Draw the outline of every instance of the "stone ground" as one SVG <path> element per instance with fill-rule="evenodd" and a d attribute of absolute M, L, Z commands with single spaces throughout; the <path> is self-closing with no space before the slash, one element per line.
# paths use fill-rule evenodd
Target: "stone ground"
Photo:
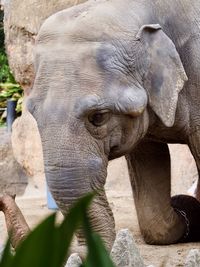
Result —
<path fill-rule="evenodd" d="M 125 160 L 121 158 L 110 163 L 109 169 L 109 173 L 106 186 L 107 195 L 115 217 L 116 225 L 116 229 L 128 228 L 132 233 L 146 265 L 152 264 L 156 267 L 164 266 L 173 267 L 183 266 L 187 255 L 190 249 L 196 248 L 200 249 L 200 243 L 179 244 L 167 246 L 153 246 L 145 244 L 141 236 L 137 220 L 131 189 L 129 183 Z M 195 179 L 196 175 L 196 169 L 193 160 L 188 152 L 187 147 L 183 146 L 179 146 L 171 146 L 172 156 L 172 172 L 174 179 L 172 181 L 172 194 L 185 193 Z M 44 180 L 40 179 L 38 188 L 35 184 L 30 182 L 24 195 L 17 198 L 17 202 L 29 224 L 32 228 L 52 211 L 47 210 L 45 192 L 46 192 Z M 0 246 L 2 245 L 7 237 L 6 228 L 3 215 L 4 214 L 0 213 Z"/>

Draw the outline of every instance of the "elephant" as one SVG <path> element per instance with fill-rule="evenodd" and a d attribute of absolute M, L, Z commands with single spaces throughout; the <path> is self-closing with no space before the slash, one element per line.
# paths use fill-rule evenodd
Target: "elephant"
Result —
<path fill-rule="evenodd" d="M 42 26 L 37 36 L 34 55 L 35 79 L 26 103 L 27 108 L 36 120 L 40 134 L 42 143 L 46 179 L 51 192 L 61 212 L 65 215 L 76 200 L 87 193 L 95 191 L 96 194 L 88 213 L 94 230 L 101 235 L 109 251 L 115 239 L 115 225 L 113 215 L 107 199 L 104 187 L 106 181 L 108 161 L 122 156 L 126 157 L 140 229 L 146 243 L 160 245 L 200 240 L 200 231 L 197 226 L 200 221 L 200 184 L 198 184 L 195 197 L 183 195 L 171 197 L 170 190 L 170 155 L 167 143 L 179 143 L 188 145 L 195 160 L 198 170 L 200 170 L 200 113 L 199 109 L 200 93 L 200 2 L 196 0 L 159 0 L 155 1 L 147 0 L 91 0 L 66 10 L 62 10 L 48 18 Z M 80 245 L 86 244 L 81 229 L 77 234 Z"/>

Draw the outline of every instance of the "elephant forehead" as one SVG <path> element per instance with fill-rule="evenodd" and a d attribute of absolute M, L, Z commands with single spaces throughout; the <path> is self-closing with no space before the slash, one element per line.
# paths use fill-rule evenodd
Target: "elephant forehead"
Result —
<path fill-rule="evenodd" d="M 86 112 L 97 109 L 113 109 L 112 105 L 115 99 L 120 99 L 123 91 L 130 86 L 129 81 L 127 77 L 127 73 L 124 73 L 121 68 L 114 72 L 110 66 L 109 72 L 101 66 L 96 58 L 93 54 L 89 53 L 87 48 L 85 50 L 87 56 L 81 55 L 78 59 L 78 56 L 72 56 L 68 53 L 55 53 L 55 56 L 47 51 L 42 55 L 40 53 L 37 64 L 37 73 L 34 86 L 34 90 L 40 90 L 39 94 L 42 96 L 40 101 L 42 101 L 43 112 L 48 114 L 55 105 L 57 110 L 65 116 L 70 113 L 74 113 L 79 117 L 85 114 Z M 130 91 L 126 90 L 126 94 Z M 127 97 L 128 100 L 131 97 Z"/>
<path fill-rule="evenodd" d="M 55 57 L 47 53 L 39 56 L 37 64 L 37 70 L 34 85 L 30 97 L 34 103 L 35 102 L 40 101 L 35 105 L 40 106 L 42 114 L 56 113 L 63 114 L 63 116 L 67 116 L 67 114 L 72 113 L 76 107 L 76 103 L 87 96 L 102 95 L 103 89 L 103 81 L 101 72 L 99 69 L 93 56 L 78 58 L 74 58 L 67 53 L 65 54 L 56 54 Z"/>
<path fill-rule="evenodd" d="M 81 46 L 77 45 L 67 47 L 64 49 L 49 48 L 43 46 L 36 50 L 35 58 L 35 62 L 36 76 L 35 83 L 42 81 L 44 87 L 46 83 L 47 84 L 53 84 L 55 89 L 58 90 L 63 84 L 65 88 L 65 91 L 70 91 L 74 88 L 81 86 L 82 87 L 78 89 L 84 88 L 85 91 L 90 86 L 90 91 L 95 84 L 95 88 L 101 80 L 101 71 L 96 62 L 96 50 L 94 44 L 89 46 L 86 44 Z M 54 90 L 51 86 L 51 90 Z M 58 85 L 55 87 L 56 83 Z"/>
<path fill-rule="evenodd" d="M 74 40 L 79 42 L 86 41 L 98 41 L 103 39 L 107 40 L 111 38 L 116 35 L 118 31 L 124 32 L 125 29 L 127 33 L 127 25 L 124 25 L 124 29 L 122 29 L 123 20 L 121 23 L 116 21 L 116 16 L 112 15 L 114 14 L 123 12 L 119 8 L 115 7 L 117 1 L 115 0 L 115 6 L 109 1 L 89 1 L 83 4 L 58 12 L 46 19 L 41 28 L 38 35 L 37 39 L 37 43 L 47 43 L 55 41 L 56 42 L 60 41 L 66 43 Z M 121 7 L 120 0 L 119 1 Z M 132 32 L 132 26 L 131 29 Z"/>
<path fill-rule="evenodd" d="M 34 53 L 34 59 L 36 70 L 39 65 L 44 64 L 50 64 L 50 66 L 53 66 L 54 62 L 59 62 L 67 67 L 73 64 L 74 69 L 80 68 L 83 70 L 84 67 L 89 66 L 89 64 L 96 64 L 96 56 L 98 49 L 101 45 L 100 43 L 96 42 L 88 42 L 86 41 L 81 43 L 77 42 L 67 43 L 59 42 L 58 40 L 53 45 L 50 43 L 42 44 L 38 44 L 35 46 Z M 76 67 L 75 65 L 76 62 Z"/>

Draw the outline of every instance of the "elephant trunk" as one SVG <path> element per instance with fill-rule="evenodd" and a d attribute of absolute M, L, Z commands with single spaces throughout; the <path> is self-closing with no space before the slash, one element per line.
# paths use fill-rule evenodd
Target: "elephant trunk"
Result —
<path fill-rule="evenodd" d="M 14 249 L 18 246 L 21 241 L 27 236 L 30 231 L 29 227 L 26 222 L 24 217 L 21 212 L 18 206 L 16 205 L 14 196 L 5 195 L 2 197 L 0 197 L 0 211 L 4 212 L 7 227 L 8 233 L 9 234 L 11 239 L 11 243 Z"/>
<path fill-rule="evenodd" d="M 104 189 L 104 186 L 107 174 L 107 166 L 108 160 L 102 156 L 98 156 L 97 149 L 94 152 L 94 146 L 90 143 L 87 147 L 86 139 L 83 151 L 80 147 L 80 143 L 84 140 L 80 140 L 76 139 L 76 144 L 71 144 L 65 140 L 62 144 L 65 144 L 65 147 L 58 144 L 55 146 L 55 142 L 48 143 L 45 147 L 43 142 L 43 149 L 45 168 L 46 179 L 50 190 L 59 208 L 63 214 L 67 213 L 71 205 L 77 200 L 86 194 L 95 191 L 96 195 L 90 207 L 89 214 L 94 231 L 99 233 L 104 240 L 106 245 L 109 250 L 111 249 L 115 238 L 115 227 L 112 212 L 109 206 Z M 81 229 L 77 234 L 78 240 L 80 245 L 85 245 L 85 240 Z M 72 148 L 69 148 L 70 144 Z M 93 147 L 93 152 L 91 151 Z"/>

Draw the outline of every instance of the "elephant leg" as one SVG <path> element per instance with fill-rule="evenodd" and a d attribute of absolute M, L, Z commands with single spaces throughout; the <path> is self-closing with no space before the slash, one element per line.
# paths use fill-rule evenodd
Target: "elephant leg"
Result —
<path fill-rule="evenodd" d="M 130 177 L 133 193 L 136 208 L 141 232 L 146 242 L 150 244 L 170 244 L 178 242 L 184 236 L 187 231 L 187 222 L 180 212 L 176 212 L 171 205 L 171 199 L 170 192 L 171 188 L 170 181 L 170 157 L 167 144 L 149 141 L 144 141 L 137 146 L 127 157 Z"/>
<path fill-rule="evenodd" d="M 200 130 L 199 126 L 197 126 L 190 132 L 188 140 L 188 144 L 195 160 L 198 171 L 198 175 L 199 177 L 196 183 L 196 188 L 193 193 L 194 197 L 186 195 L 180 195 L 172 197 L 172 198 L 171 202 L 173 207 L 177 210 L 181 211 L 181 212 L 185 217 L 188 223 L 189 228 L 185 238 L 181 241 L 188 242 L 195 241 L 199 241 L 200 239 L 200 230 L 199 226 L 200 222 L 200 172 Z"/>
<path fill-rule="evenodd" d="M 200 129 L 199 127 L 193 131 L 189 136 L 189 144 L 188 144 L 190 148 L 192 154 L 195 160 L 198 172 L 198 179 L 195 192 L 194 193 L 195 197 L 199 202 L 200 200 Z"/>

